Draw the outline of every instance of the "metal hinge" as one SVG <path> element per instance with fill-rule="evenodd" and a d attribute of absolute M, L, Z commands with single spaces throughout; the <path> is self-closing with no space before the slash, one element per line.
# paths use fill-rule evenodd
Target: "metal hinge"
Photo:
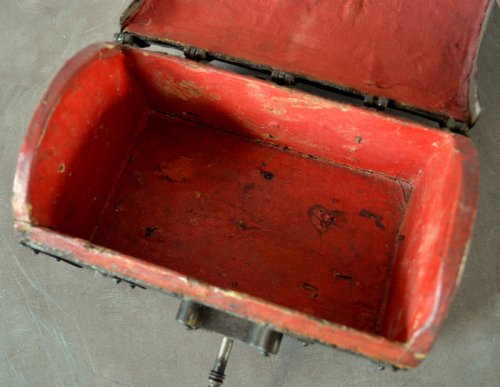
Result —
<path fill-rule="evenodd" d="M 114 38 L 117 43 L 122 44 L 126 44 L 142 48 L 149 47 L 150 45 L 147 41 L 143 40 L 132 34 L 124 32 L 120 33 L 114 34 Z"/>
<path fill-rule="evenodd" d="M 441 123 L 441 127 L 447 128 L 448 129 L 453 132 L 457 133 L 466 134 L 470 129 L 469 125 L 467 123 L 455 120 L 455 119 L 450 118 Z"/>
<path fill-rule="evenodd" d="M 279 70 L 273 70 L 271 74 L 271 81 L 281 85 L 292 85 L 296 83 L 296 80 L 294 75 L 290 73 Z"/>
<path fill-rule="evenodd" d="M 384 97 L 379 97 L 371 95 L 366 95 L 364 96 L 364 100 L 363 102 L 365 106 L 374 108 L 378 110 L 382 110 L 382 111 L 386 109 L 389 103 L 388 99 Z"/>
<path fill-rule="evenodd" d="M 184 47 L 183 51 L 185 58 L 197 61 L 207 61 L 208 59 L 208 55 L 206 50 L 199 48 L 191 46 L 187 46 L 185 47 Z"/>

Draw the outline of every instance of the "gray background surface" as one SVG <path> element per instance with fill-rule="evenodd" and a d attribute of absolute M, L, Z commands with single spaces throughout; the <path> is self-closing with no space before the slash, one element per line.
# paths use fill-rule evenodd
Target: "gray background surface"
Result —
<path fill-rule="evenodd" d="M 88 270 L 77 269 L 41 255 L 35 256 L 27 249 L 18 246 L 13 231 L 10 205 L 11 189 L 17 155 L 26 127 L 37 104 L 50 81 L 67 59 L 89 43 L 111 39 L 118 28 L 118 16 L 129 0 L 86 1 L 40 0 L 1 0 L 0 25 L 0 302 L 0 386 L 204 386 L 220 341 L 217 335 L 204 332 L 188 332 L 173 321 L 179 301 L 151 290 L 133 290 L 123 284 L 118 285 Z M 480 207 L 469 259 L 459 291 L 430 357 L 416 370 L 405 372 L 379 371 L 371 361 L 318 345 L 302 348 L 298 342 L 285 338 L 278 356 L 265 359 L 244 344 L 236 344 L 229 364 L 227 386 L 472 386 L 500 386 L 500 190 L 500 11 L 495 6 L 482 46 L 479 61 L 479 91 L 484 113 L 471 134 L 481 158 L 481 184 Z"/>

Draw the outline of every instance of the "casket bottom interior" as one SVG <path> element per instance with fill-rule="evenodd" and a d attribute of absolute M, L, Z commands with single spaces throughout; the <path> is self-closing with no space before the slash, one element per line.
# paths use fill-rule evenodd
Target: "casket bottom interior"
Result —
<path fill-rule="evenodd" d="M 321 318 L 369 331 L 376 327 L 387 288 L 387 281 L 397 248 L 400 227 L 405 211 L 405 183 L 390 178 L 338 165 L 329 160 L 321 159 L 238 135 L 208 126 L 154 112 L 150 117 L 136 147 L 131 153 L 114 193 L 95 230 L 93 242 L 166 267 L 220 287 L 243 292 Z"/>
<path fill-rule="evenodd" d="M 135 49 L 106 47 L 87 51 L 69 63 L 44 134 L 38 145 L 29 186 L 31 223 L 126 254 L 156 267 L 169 269 L 187 278 L 252 297 L 328 322 L 402 342 L 409 340 L 432 316 L 437 289 L 440 285 L 442 259 L 449 251 L 449 236 L 459 210 L 458 201 L 462 191 L 462 158 L 454 135 L 316 97 L 185 60 Z"/>

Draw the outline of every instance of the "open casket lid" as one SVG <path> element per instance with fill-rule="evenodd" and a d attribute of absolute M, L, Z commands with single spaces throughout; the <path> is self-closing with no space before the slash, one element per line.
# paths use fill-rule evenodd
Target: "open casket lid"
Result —
<path fill-rule="evenodd" d="M 184 47 L 191 46 L 203 49 L 215 58 L 271 70 L 276 69 L 294 74 L 299 77 L 358 93 L 387 98 L 404 107 L 430 113 L 435 116 L 473 123 L 479 111 L 473 77 L 476 58 L 484 20 L 488 10 L 489 0 L 337 0 L 322 1 L 247 0 L 135 0 L 122 17 L 122 30 L 152 40 Z"/>

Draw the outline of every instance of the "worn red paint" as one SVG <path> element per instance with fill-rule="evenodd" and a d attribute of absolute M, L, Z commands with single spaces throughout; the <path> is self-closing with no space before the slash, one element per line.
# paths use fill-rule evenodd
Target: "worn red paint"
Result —
<path fill-rule="evenodd" d="M 177 44 L 190 45 L 228 56 L 237 61 L 247 61 L 378 96 L 383 96 L 413 107 L 467 122 L 474 121 L 477 111 L 473 69 L 481 35 L 481 28 L 490 0 L 351 0 L 307 1 L 257 0 L 236 1 L 216 0 L 209 1 L 195 0 L 142 0 L 125 22 L 125 30 L 144 36 Z"/>
<path fill-rule="evenodd" d="M 41 103 L 30 126 L 19 158 L 13 203 L 16 226 L 25 242 L 43 251 L 169 292 L 181 295 L 309 339 L 336 346 L 404 367 L 418 366 L 433 343 L 457 283 L 476 208 L 477 184 L 477 159 L 470 139 L 347 105 L 333 102 L 204 65 L 162 54 L 108 44 L 96 44 L 82 51 L 60 72 Z"/>

